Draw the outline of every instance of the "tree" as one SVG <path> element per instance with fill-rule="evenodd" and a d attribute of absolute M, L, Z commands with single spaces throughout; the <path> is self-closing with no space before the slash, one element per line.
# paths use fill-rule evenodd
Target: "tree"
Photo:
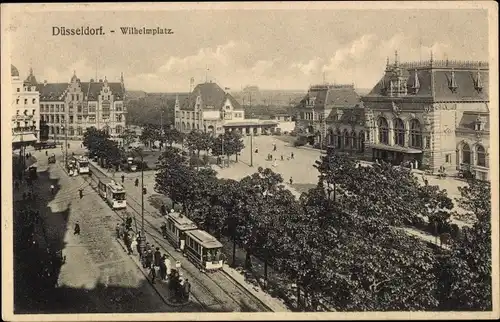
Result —
<path fill-rule="evenodd" d="M 211 146 L 212 140 L 211 136 L 207 133 L 197 130 L 192 130 L 187 136 L 186 138 L 188 149 L 192 152 L 196 153 L 198 160 L 200 160 L 200 152 L 203 150 L 207 151 L 209 150 Z M 198 165 L 198 161 L 196 164 Z"/>
<path fill-rule="evenodd" d="M 163 137 L 164 142 L 168 144 L 171 148 L 173 144 L 174 143 L 182 143 L 183 135 L 183 134 L 176 129 L 171 127 L 172 126 L 167 126 L 164 130 L 164 139 Z"/>
<path fill-rule="evenodd" d="M 94 127 L 90 127 L 84 132 L 83 139 L 83 145 L 88 149 L 91 154 L 98 155 L 103 153 L 103 147 L 104 141 L 110 138 L 109 133 L 103 130 L 99 130 Z"/>
<path fill-rule="evenodd" d="M 241 134 L 235 131 L 231 131 L 220 135 L 217 138 L 213 139 L 211 146 L 212 154 L 218 156 L 225 155 L 228 159 L 232 155 L 236 155 L 241 152 L 244 146 Z"/>
<path fill-rule="evenodd" d="M 147 146 L 151 146 L 152 142 L 156 141 L 161 140 L 161 131 L 159 126 L 154 124 L 147 124 L 142 128 L 142 132 L 139 139 L 143 143 Z"/>
<path fill-rule="evenodd" d="M 461 193 L 459 200 L 459 205 L 478 219 L 471 228 L 464 227 L 460 239 L 453 242 L 451 253 L 447 256 L 442 257 L 442 276 L 446 278 L 440 279 L 441 295 L 441 310 L 472 310 L 487 311 L 492 310 L 492 299 L 491 250 L 491 188 L 490 183 L 476 180 L 470 180 L 468 186 L 459 189 Z"/>
<path fill-rule="evenodd" d="M 124 145 L 124 146 L 128 146 L 132 143 L 136 141 L 137 135 L 135 131 L 129 129 L 125 129 L 125 130 L 119 137 L 123 139 Z"/>

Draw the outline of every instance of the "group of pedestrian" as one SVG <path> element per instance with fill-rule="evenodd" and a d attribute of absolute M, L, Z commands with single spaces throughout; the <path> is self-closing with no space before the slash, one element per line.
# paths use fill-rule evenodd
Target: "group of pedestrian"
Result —
<path fill-rule="evenodd" d="M 138 249 L 138 237 L 136 237 L 134 232 L 132 228 L 132 219 L 130 215 L 129 214 L 123 223 L 117 223 L 116 230 L 117 239 L 122 240 L 126 246 L 128 254 L 130 255 L 134 254 L 134 249 Z"/>
<path fill-rule="evenodd" d="M 143 268 L 149 269 L 149 275 L 153 284 L 154 284 L 156 279 L 158 278 L 163 281 L 167 281 L 172 269 L 172 264 L 167 254 L 162 254 L 159 247 L 156 247 L 152 244 L 146 243 L 144 251 L 142 255 L 142 260 Z"/>

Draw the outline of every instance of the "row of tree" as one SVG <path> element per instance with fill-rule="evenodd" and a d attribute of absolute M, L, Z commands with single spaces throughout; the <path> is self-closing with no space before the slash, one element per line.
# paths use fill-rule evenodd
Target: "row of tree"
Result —
<path fill-rule="evenodd" d="M 270 265 L 298 286 L 298 297 L 303 296 L 301 309 L 316 310 L 320 302 L 325 300 L 337 311 L 383 310 L 491 310 L 491 211 L 489 183 L 471 181 L 468 187 L 461 190 L 460 206 L 478 217 L 476 224 L 456 235 L 449 249 L 434 248 L 397 228 L 423 217 L 444 222 L 448 220 L 454 203 L 439 187 L 421 186 L 409 171 L 384 164 L 365 167 L 350 159 L 330 152 L 318 161 L 319 180 L 316 187 L 301 195 L 299 201 L 282 184 L 284 179 L 272 170 L 259 168 L 257 172 L 238 181 L 217 178 L 215 171 L 208 169 L 197 170 L 189 166 L 187 158 L 176 147 L 168 147 L 160 159 L 161 164 L 156 176 L 156 190 L 168 196 L 176 203 L 181 204 L 185 213 L 201 227 L 217 237 L 226 235 L 247 252 L 245 267 L 252 268 L 251 254 L 265 261 L 265 275 Z"/>
<path fill-rule="evenodd" d="M 184 146 L 200 160 L 200 155 L 203 150 L 215 156 L 227 156 L 228 160 L 231 156 L 236 155 L 236 160 L 238 155 L 244 147 L 242 135 L 235 131 L 225 133 L 217 136 L 212 133 L 199 130 L 193 130 L 186 134 L 181 132 L 169 125 L 165 125 L 162 129 L 159 125 L 149 124 L 143 127 L 140 139 L 144 144 L 151 146 L 155 141 L 159 141 L 161 147 L 165 144 L 172 147 L 174 143 L 179 144 Z"/>
<path fill-rule="evenodd" d="M 123 156 L 123 150 L 119 147 L 117 142 L 111 139 L 109 133 L 104 130 L 100 130 L 94 127 L 89 127 L 86 131 L 83 136 L 83 144 L 88 150 L 91 156 L 95 156 L 102 160 L 106 160 L 106 164 L 111 165 L 115 165 L 119 164 L 122 160 Z"/>

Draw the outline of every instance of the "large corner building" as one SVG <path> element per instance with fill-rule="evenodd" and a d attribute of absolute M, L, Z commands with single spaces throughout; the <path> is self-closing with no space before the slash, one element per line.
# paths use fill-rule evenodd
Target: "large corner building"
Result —
<path fill-rule="evenodd" d="M 120 82 L 108 82 L 106 78 L 98 80 L 92 79 L 88 82 L 83 82 L 74 74 L 69 83 L 38 83 L 31 72 L 25 83 L 34 88 L 39 94 L 39 113 L 40 121 L 44 126 L 48 126 L 48 138 L 60 141 L 66 138 L 70 140 L 81 140 L 87 128 L 94 127 L 107 131 L 112 138 L 119 141 L 119 135 L 125 130 L 126 109 L 124 105 L 125 87 L 122 74 Z"/>

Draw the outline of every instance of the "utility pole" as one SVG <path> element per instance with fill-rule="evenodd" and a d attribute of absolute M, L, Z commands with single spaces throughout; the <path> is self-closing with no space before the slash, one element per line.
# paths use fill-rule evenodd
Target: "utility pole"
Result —
<path fill-rule="evenodd" d="M 250 158 L 251 156 L 250 161 L 250 167 L 253 167 L 253 130 L 252 128 L 250 139 L 250 155 L 251 153 Z"/>
<path fill-rule="evenodd" d="M 140 257 L 143 253 L 145 248 L 145 242 L 146 240 L 144 228 L 144 164 L 142 151 L 136 150 L 136 152 L 140 155 L 141 159 L 141 231 L 139 239 L 139 243 Z"/>

